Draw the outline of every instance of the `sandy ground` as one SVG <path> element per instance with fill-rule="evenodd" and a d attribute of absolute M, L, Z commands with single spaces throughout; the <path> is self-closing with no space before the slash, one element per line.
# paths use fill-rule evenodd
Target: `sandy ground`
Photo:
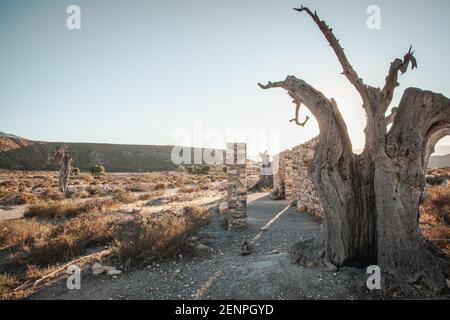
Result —
<path fill-rule="evenodd" d="M 222 228 L 221 221 L 217 208 L 213 209 L 211 223 L 203 229 L 199 235 L 199 240 L 210 248 L 205 252 L 190 252 L 175 260 L 171 259 L 151 264 L 139 270 L 125 272 L 115 277 L 104 275 L 93 275 L 89 269 L 83 271 L 80 290 L 67 290 L 66 278 L 61 278 L 49 284 L 34 295 L 30 299 L 325 299 L 329 298 L 356 299 L 354 286 L 363 287 L 367 278 L 361 269 L 347 268 L 337 272 L 331 272 L 323 268 L 303 268 L 291 263 L 289 251 L 293 244 L 302 237 L 308 237 L 319 231 L 320 227 L 309 214 L 297 213 L 294 208 L 288 208 L 288 201 L 272 201 L 267 194 L 255 194 L 249 196 L 249 226 L 247 230 L 229 232 Z M 254 240 L 255 247 L 252 255 L 242 256 L 240 246 L 244 239 Z M 267 231 L 260 231 L 265 226 Z"/>

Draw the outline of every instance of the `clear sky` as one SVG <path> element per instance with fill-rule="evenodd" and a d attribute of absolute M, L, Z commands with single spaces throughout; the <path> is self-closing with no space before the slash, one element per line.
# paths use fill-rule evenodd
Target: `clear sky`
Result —
<path fill-rule="evenodd" d="M 358 95 L 341 73 L 341 68 L 330 47 L 309 17 L 291 9 L 300 5 L 299 1 L 265 0 L 72 0 L 0 0 L 0 130 L 36 140 L 76 142 L 97 142 L 143 144 L 174 144 L 181 131 L 193 134 L 201 126 L 199 131 L 225 135 L 226 131 L 278 132 L 279 145 L 267 147 L 271 153 L 296 145 L 315 136 L 319 132 L 315 121 L 310 121 L 303 129 L 287 121 L 293 117 L 294 107 L 284 90 L 263 91 L 256 86 L 258 82 L 282 80 L 290 73 L 307 81 L 328 96 L 335 98 L 348 125 L 354 148 L 361 148 L 364 140 L 363 129 L 365 120 Z M 393 105 L 397 104 L 404 89 L 411 86 L 427 89 L 450 96 L 449 72 L 450 68 L 448 33 L 450 29 L 450 0 L 406 1 L 363 0 L 345 1 L 306 0 L 301 3 L 314 10 L 333 27 L 355 69 L 368 84 L 382 87 L 390 63 L 395 57 L 402 57 L 412 43 L 416 52 L 419 68 L 402 76 Z M 81 30 L 67 30 L 66 25 L 66 9 L 71 3 L 81 7 Z M 381 30 L 369 30 L 366 25 L 368 6 L 374 4 L 381 8 Z M 448 137 L 440 143 L 450 144 Z M 222 144 L 218 138 L 211 144 Z M 194 145 L 208 143 L 193 141 Z"/>

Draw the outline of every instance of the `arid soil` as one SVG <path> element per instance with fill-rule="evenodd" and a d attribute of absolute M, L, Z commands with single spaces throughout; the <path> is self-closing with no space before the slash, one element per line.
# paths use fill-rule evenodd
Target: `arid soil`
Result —
<path fill-rule="evenodd" d="M 348 267 L 333 271 L 325 267 L 304 268 L 292 263 L 290 251 L 293 245 L 301 239 L 308 239 L 320 231 L 320 221 L 308 214 L 298 212 L 285 201 L 273 201 L 268 193 L 248 194 L 249 229 L 241 231 L 227 231 L 224 227 L 224 215 L 218 209 L 226 194 L 226 182 L 223 172 L 217 171 L 207 175 L 198 175 L 180 172 L 137 174 L 106 174 L 97 179 L 86 173 L 71 178 L 68 199 L 58 192 L 56 172 L 42 172 L 0 171 L 0 258 L 0 294 L 3 299 L 29 298 L 34 299 L 372 299 L 395 298 L 395 293 L 387 297 L 380 291 L 369 291 L 366 287 L 367 274 L 364 266 Z M 429 171 L 427 192 L 421 207 L 421 227 L 424 234 L 443 250 L 448 252 L 449 224 L 449 191 L 446 176 L 449 171 Z M 82 267 L 81 290 L 68 290 L 66 283 L 65 269 L 72 263 Z M 122 273 L 114 275 L 93 275 L 92 266 L 98 262 L 118 269 Z M 241 245 L 245 239 L 253 244 L 252 254 L 242 255 Z"/>
<path fill-rule="evenodd" d="M 213 207 L 212 222 L 198 234 L 198 242 L 208 246 L 206 250 L 185 251 L 178 259 L 155 262 L 146 266 L 142 269 L 112 277 L 107 275 L 94 276 L 88 267 L 82 274 L 82 290 L 67 290 L 66 279 L 61 279 L 51 284 L 32 297 L 34 299 L 331 299 L 354 299 L 361 294 L 354 286 L 362 288 L 365 283 L 364 272 L 359 269 L 347 268 L 341 271 L 331 272 L 322 267 L 314 268 L 303 268 L 291 263 L 289 251 L 293 243 L 302 237 L 310 237 L 319 230 L 320 226 L 309 214 L 298 213 L 291 207 L 286 210 L 288 202 L 271 200 L 268 194 L 256 194 L 249 197 L 254 200 L 249 205 L 249 228 L 244 231 L 229 232 L 222 227 L 220 214 Z M 254 252 L 249 255 L 241 255 L 241 244 L 244 239 L 255 241 Z M 267 226 L 267 231 L 261 231 L 262 226 Z M 284 212 L 272 221 L 283 210 Z"/>

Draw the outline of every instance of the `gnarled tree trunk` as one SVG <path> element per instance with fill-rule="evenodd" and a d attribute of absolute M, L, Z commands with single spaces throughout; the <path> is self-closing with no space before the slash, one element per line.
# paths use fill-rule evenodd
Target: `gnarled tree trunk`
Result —
<path fill-rule="evenodd" d="M 56 158 L 58 162 L 60 175 L 59 178 L 59 188 L 60 192 L 62 192 L 66 194 L 68 191 L 68 185 L 71 168 L 72 159 L 70 155 L 65 152 L 66 151 L 64 147 L 58 147 L 55 153 L 55 158 Z"/>
<path fill-rule="evenodd" d="M 365 131 L 366 141 L 364 151 L 359 155 L 354 155 L 345 123 L 334 100 L 326 98 L 323 94 L 302 80 L 290 75 L 285 80 L 260 86 L 264 89 L 277 87 L 285 89 L 294 100 L 296 107 L 296 119 L 301 105 L 305 105 L 319 122 L 320 140 L 313 160 L 309 169 L 309 175 L 315 184 L 325 211 L 322 233 L 315 242 L 308 242 L 308 247 L 303 246 L 300 261 L 307 265 L 324 260 L 338 266 L 346 265 L 357 262 L 378 263 L 382 271 L 408 283 L 422 282 L 435 291 L 445 288 L 445 280 L 434 257 L 429 251 L 418 227 L 419 198 L 425 183 L 424 175 L 428 158 L 436 142 L 450 130 L 450 100 L 439 94 L 412 88 L 406 90 L 398 108 L 392 108 L 392 114 L 385 115 L 392 100 L 399 72 L 403 74 L 411 63 L 413 68 L 418 66 L 411 50 L 402 58 L 391 63 L 384 88 L 380 89 L 366 85 L 358 76 L 348 61 L 343 49 L 327 24 L 307 8 L 301 7 L 296 11 L 305 12 L 314 20 L 334 51 L 343 68 L 343 73 L 360 94 L 367 119 Z M 387 132 L 387 126 L 392 123 L 392 127 Z"/>

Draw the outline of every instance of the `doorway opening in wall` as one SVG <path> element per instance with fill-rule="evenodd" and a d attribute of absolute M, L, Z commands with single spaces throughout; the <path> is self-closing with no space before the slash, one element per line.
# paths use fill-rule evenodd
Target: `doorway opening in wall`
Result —
<path fill-rule="evenodd" d="M 426 185 L 423 192 L 419 209 L 419 224 L 422 234 L 438 248 L 450 256 L 450 145 L 445 144 L 450 141 L 450 135 L 438 141 L 440 142 L 430 151 L 431 155 L 427 160 L 426 179 Z"/>

